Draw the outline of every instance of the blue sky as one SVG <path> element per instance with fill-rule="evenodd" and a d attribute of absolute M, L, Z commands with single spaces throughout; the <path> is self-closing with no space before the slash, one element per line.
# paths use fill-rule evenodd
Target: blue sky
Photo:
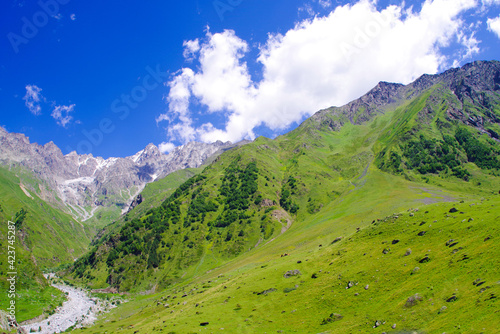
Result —
<path fill-rule="evenodd" d="M 252 139 L 260 135 L 273 137 L 289 130 L 321 108 L 344 104 L 366 92 L 380 81 L 410 82 L 424 73 L 434 73 L 475 60 L 500 59 L 500 0 L 357 1 L 313 0 L 196 0 L 178 1 L 152 0 L 145 1 L 7 0 L 0 3 L 0 125 L 10 132 L 22 132 L 41 145 L 53 140 L 66 154 L 73 150 L 104 157 L 132 155 L 152 142 L 166 152 L 188 141 L 203 141 Z"/>

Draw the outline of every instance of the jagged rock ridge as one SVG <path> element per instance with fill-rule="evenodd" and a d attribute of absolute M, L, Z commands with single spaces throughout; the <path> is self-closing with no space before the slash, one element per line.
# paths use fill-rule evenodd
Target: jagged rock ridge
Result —
<path fill-rule="evenodd" d="M 32 171 L 35 177 L 41 181 L 38 187 L 26 183 L 21 186 L 35 193 L 44 200 L 71 213 L 75 217 L 84 220 L 91 218 L 99 208 L 108 208 L 119 207 L 122 213 L 126 212 L 138 194 L 144 189 L 145 185 L 180 169 L 199 167 L 210 157 L 235 146 L 231 142 L 224 143 L 220 141 L 210 144 L 192 142 L 176 148 L 170 154 L 164 154 L 155 145 L 151 144 L 131 157 L 106 159 L 90 155 L 79 155 L 75 152 L 64 155 L 58 147 L 52 142 L 42 145 L 31 143 L 27 137 L 22 134 L 10 133 L 0 127 L 0 163 L 10 168 L 20 166 Z"/>
<path fill-rule="evenodd" d="M 453 105 L 448 105 L 447 115 L 449 119 L 458 120 L 464 124 L 473 126 L 481 132 L 487 132 L 494 138 L 498 139 L 498 135 L 484 128 L 484 123 L 500 123 L 500 118 L 490 109 L 494 102 L 499 99 L 500 87 L 500 61 L 477 61 L 465 65 L 460 68 L 455 68 L 436 75 L 424 75 L 408 85 L 393 83 L 381 82 L 365 95 L 341 107 L 333 107 L 319 111 L 308 120 L 304 122 L 302 126 L 312 126 L 318 129 L 324 129 L 339 130 L 345 123 L 360 124 L 372 119 L 394 105 L 401 104 L 412 99 L 432 87 L 438 85 L 451 92 L 456 99 L 457 103 Z M 480 112 L 476 109 L 469 106 L 483 106 Z"/>

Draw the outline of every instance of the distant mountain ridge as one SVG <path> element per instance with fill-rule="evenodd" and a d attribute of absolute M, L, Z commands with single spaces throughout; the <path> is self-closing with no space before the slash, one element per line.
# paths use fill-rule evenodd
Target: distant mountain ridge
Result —
<path fill-rule="evenodd" d="M 42 145 L 35 143 L 30 143 L 29 138 L 22 134 L 10 133 L 0 127 L 0 164 L 10 168 L 20 166 L 32 171 L 35 177 L 47 184 L 35 186 L 31 184 L 23 184 L 23 188 L 35 193 L 44 200 L 70 213 L 76 218 L 86 220 L 90 218 L 101 208 L 107 208 L 114 211 L 126 212 L 136 196 L 144 189 L 145 185 L 180 169 L 199 167 L 210 157 L 231 148 L 237 145 L 228 142 L 224 143 L 220 141 L 210 144 L 192 142 L 176 148 L 169 154 L 162 153 L 156 145 L 150 144 L 144 149 L 131 156 L 123 158 L 109 158 L 95 157 L 90 154 L 80 155 L 75 152 L 64 155 L 58 147 L 52 142 Z"/>
<path fill-rule="evenodd" d="M 498 139 L 498 135 L 484 128 L 486 123 L 500 123 L 500 119 L 491 110 L 496 101 L 495 94 L 500 91 L 500 61 L 476 61 L 459 68 L 454 68 L 439 74 L 432 75 L 424 74 L 413 82 L 407 85 L 396 83 L 381 82 L 367 93 L 361 97 L 341 107 L 332 107 L 319 111 L 301 125 L 303 127 L 310 125 L 317 129 L 326 128 L 337 130 L 346 123 L 359 124 L 370 120 L 382 113 L 393 105 L 400 104 L 405 101 L 409 101 L 436 84 L 441 84 L 452 92 L 460 103 L 456 105 L 448 105 L 447 117 L 461 122 L 466 125 L 470 125 L 484 133 L 488 132 L 493 138 Z M 478 110 L 478 105 L 483 110 Z"/>

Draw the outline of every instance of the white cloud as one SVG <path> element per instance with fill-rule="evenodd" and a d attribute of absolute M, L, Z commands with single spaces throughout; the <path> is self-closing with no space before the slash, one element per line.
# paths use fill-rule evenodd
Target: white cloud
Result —
<path fill-rule="evenodd" d="M 71 20 L 74 21 L 76 20 L 76 14 L 71 14 L 70 17 Z"/>
<path fill-rule="evenodd" d="M 213 34 L 208 32 L 204 41 L 193 41 L 184 43 L 189 57 L 197 57 L 200 66 L 180 70 L 169 83 L 170 92 L 166 100 L 169 106 L 169 113 L 158 116 L 157 121 L 169 120 L 168 132 L 170 141 L 178 140 L 185 142 L 193 139 L 209 142 L 217 140 L 232 141 L 256 137 L 252 129 L 263 124 L 274 131 L 283 129 L 320 109 L 335 105 L 340 106 L 364 94 L 380 81 L 409 83 L 424 73 L 435 73 L 451 65 L 455 59 L 448 59 L 440 50 L 457 41 L 462 45 L 462 57 L 477 52 L 478 43 L 473 32 L 463 33 L 465 24 L 461 17 L 466 11 L 478 5 L 475 0 L 426 0 L 419 13 L 401 6 L 390 6 L 379 12 L 372 1 L 362 0 L 353 5 L 339 6 L 327 16 L 302 21 L 285 34 L 270 35 L 266 44 L 260 47 L 258 62 L 262 68 L 262 81 L 253 82 L 244 59 L 249 50 L 248 44 L 229 30 Z M 219 129 L 209 122 L 195 129 L 192 108 L 200 109 L 200 105 L 210 113 L 217 113 L 225 118 L 225 128 Z"/>
<path fill-rule="evenodd" d="M 54 108 L 51 115 L 57 122 L 60 126 L 65 127 L 70 123 L 73 117 L 68 114 L 74 111 L 75 104 L 67 106 L 63 105 L 56 105 L 56 102 L 52 101 L 48 101 L 41 93 L 42 89 L 35 85 L 26 85 L 26 93 L 23 99 L 27 108 L 35 115 L 41 115 L 41 103 L 50 103 Z"/>
<path fill-rule="evenodd" d="M 488 12 L 491 6 L 500 5 L 500 0 L 481 0 L 481 7 L 479 8 L 479 12 L 483 14 Z"/>
<path fill-rule="evenodd" d="M 186 60 L 193 60 L 194 58 L 195 53 L 199 51 L 200 50 L 200 46 L 198 38 L 194 40 L 190 41 L 184 41 L 183 45 L 184 47 L 184 51 L 183 55 Z"/>
<path fill-rule="evenodd" d="M 328 8 L 332 6 L 332 4 L 331 0 L 318 0 L 319 5 L 324 8 Z"/>
<path fill-rule="evenodd" d="M 500 16 L 496 18 L 490 18 L 487 20 L 488 28 L 490 31 L 494 33 L 500 38 Z"/>
<path fill-rule="evenodd" d="M 314 7 L 316 8 L 321 7 L 322 11 L 332 7 L 332 1 L 330 0 L 312 0 L 311 2 L 307 3 L 306 3 L 301 7 L 298 8 L 298 10 L 299 14 L 303 13 L 307 14 L 308 17 L 314 17 L 318 15 L 318 12 L 314 10 L 313 6 Z"/>
<path fill-rule="evenodd" d="M 23 99 L 25 102 L 26 107 L 35 115 L 40 115 L 41 113 L 41 109 L 40 102 L 44 99 L 40 92 L 43 90 L 35 85 L 28 85 L 24 88 L 26 88 L 26 93 Z"/>
<path fill-rule="evenodd" d="M 307 3 L 303 5 L 305 6 L 299 8 L 298 11 L 300 15 L 301 12 L 305 12 L 308 16 L 313 17 L 317 15 L 317 14 L 312 7 L 312 5 Z"/>
<path fill-rule="evenodd" d="M 457 34 L 457 41 L 464 47 L 458 53 L 462 55 L 459 58 L 454 60 L 453 67 L 459 67 L 461 62 L 470 59 L 475 55 L 480 53 L 479 42 L 475 36 L 475 31 L 468 33 L 462 31 Z M 471 24 L 470 28 L 475 28 L 475 26 Z"/>
<path fill-rule="evenodd" d="M 59 106 L 55 106 L 53 111 L 52 111 L 51 115 L 57 122 L 60 126 L 65 127 L 70 123 L 73 118 L 73 117 L 68 114 L 74 111 L 75 104 L 71 104 L 73 105 L 66 106 L 62 105 Z"/>
<path fill-rule="evenodd" d="M 175 145 L 172 143 L 171 143 L 164 142 L 159 145 L 159 150 L 163 153 L 169 153 L 173 150 L 175 149 Z"/>

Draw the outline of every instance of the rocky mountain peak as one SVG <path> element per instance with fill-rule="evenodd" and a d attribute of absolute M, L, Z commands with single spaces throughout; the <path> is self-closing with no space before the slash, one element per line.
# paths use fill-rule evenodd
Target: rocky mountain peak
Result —
<path fill-rule="evenodd" d="M 88 219 L 98 210 L 119 206 L 126 212 L 130 204 L 138 194 L 142 191 L 146 184 L 180 169 L 198 167 L 213 155 L 234 146 L 230 143 L 217 142 L 212 144 L 198 143 L 189 143 L 177 148 L 167 155 L 162 153 L 156 145 L 150 144 L 134 155 L 126 158 L 113 158 L 105 159 L 88 154 L 79 156 L 75 151 L 63 156 L 60 149 L 52 142 L 42 145 L 31 143 L 27 137 L 22 134 L 10 133 L 0 127 L 0 163 L 9 166 L 17 165 L 23 167 L 32 172 L 39 178 L 40 182 L 48 185 L 52 192 L 40 191 L 41 187 L 31 186 L 30 191 L 37 194 L 43 199 L 81 219 Z"/>
<path fill-rule="evenodd" d="M 363 96 L 341 107 L 333 107 L 318 112 L 305 122 L 319 129 L 328 128 L 335 131 L 339 129 L 347 122 L 354 124 L 360 124 L 371 119 L 380 113 L 384 113 L 389 105 L 410 100 L 438 83 L 448 89 L 455 95 L 462 105 L 459 109 L 450 106 L 449 116 L 454 119 L 460 120 L 466 124 L 472 125 L 483 131 L 482 125 L 484 121 L 483 116 L 474 115 L 473 110 L 468 111 L 466 105 L 471 104 L 483 106 L 487 111 L 489 105 L 500 89 L 500 61 L 476 61 L 459 68 L 454 68 L 440 74 L 432 75 L 424 74 L 408 85 L 404 85 L 395 83 L 381 82 Z M 500 122 L 497 116 L 490 112 L 486 111 L 487 121 Z"/>

